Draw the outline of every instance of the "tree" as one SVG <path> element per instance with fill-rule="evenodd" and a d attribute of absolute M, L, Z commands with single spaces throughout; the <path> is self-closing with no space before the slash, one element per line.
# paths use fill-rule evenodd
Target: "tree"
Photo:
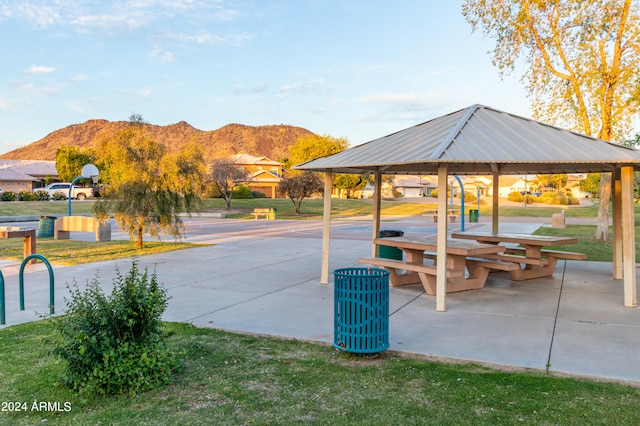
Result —
<path fill-rule="evenodd" d="M 66 182 L 70 182 L 81 174 L 83 166 L 87 164 L 92 164 L 96 162 L 97 155 L 94 149 L 88 148 L 80 148 L 76 146 L 66 146 L 64 145 L 56 150 L 56 169 L 60 180 Z"/>
<path fill-rule="evenodd" d="M 138 247 L 143 248 L 143 236 L 146 232 L 157 237 L 160 233 L 180 237 L 185 229 L 179 214 L 183 212 L 191 213 L 197 208 L 201 199 L 205 167 L 202 152 L 196 145 L 190 145 L 175 154 L 167 154 L 164 147 L 145 135 L 141 121 L 133 119 L 128 127 L 105 137 L 100 142 L 99 159 L 104 165 L 105 173 L 100 175 L 107 185 L 103 199 L 94 204 L 94 213 L 98 218 L 106 219 L 111 211 L 118 225 L 129 232 L 131 239 L 136 241 Z"/>
<path fill-rule="evenodd" d="M 294 166 L 301 163 L 340 152 L 347 148 L 349 144 L 348 140 L 344 138 L 337 138 L 327 135 L 309 135 L 299 138 L 289 149 L 290 155 L 287 163 Z"/>
<path fill-rule="evenodd" d="M 301 203 L 304 198 L 307 198 L 313 194 L 322 192 L 323 188 L 323 183 L 317 173 L 304 171 L 306 172 L 295 173 L 284 177 L 279 184 L 279 192 L 292 200 L 296 215 L 301 214 Z"/>
<path fill-rule="evenodd" d="M 505 74 L 514 72 L 519 58 L 523 58 L 527 68 L 522 77 L 531 98 L 535 118 L 566 127 L 609 141 L 623 140 L 630 129 L 632 116 L 640 110 L 640 100 L 635 95 L 640 75 L 640 0 L 601 0 L 587 1 L 565 0 L 465 0 L 461 11 L 474 30 L 480 27 L 484 34 L 496 38 L 496 46 L 493 51 L 493 63 Z M 604 240 L 608 239 L 608 211 L 611 188 L 610 174 L 602 174 L 600 204 L 596 239 Z"/>
<path fill-rule="evenodd" d="M 247 172 L 242 168 L 235 165 L 228 159 L 215 159 L 211 166 L 211 170 L 207 177 L 207 180 L 214 185 L 225 201 L 227 210 L 231 208 L 231 200 L 233 196 L 233 191 L 236 186 L 240 185 L 247 180 Z"/>
<path fill-rule="evenodd" d="M 358 189 L 362 188 L 366 185 L 368 181 L 366 176 L 362 175 L 348 174 L 339 174 L 334 177 L 335 187 L 340 189 L 344 189 L 347 193 L 348 198 L 352 197 L 354 191 Z"/>

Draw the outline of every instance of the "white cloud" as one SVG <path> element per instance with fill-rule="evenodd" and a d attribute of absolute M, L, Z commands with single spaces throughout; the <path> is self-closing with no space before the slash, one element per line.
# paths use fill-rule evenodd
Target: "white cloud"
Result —
<path fill-rule="evenodd" d="M 278 97 L 282 99 L 289 97 L 291 94 L 298 93 L 306 94 L 311 93 L 317 93 L 324 89 L 325 85 L 325 79 L 314 79 L 316 80 L 303 81 L 282 85 Z"/>
<path fill-rule="evenodd" d="M 46 66 L 40 66 L 32 65 L 31 67 L 24 70 L 23 69 L 23 73 L 28 74 L 46 74 L 54 72 L 56 70 L 54 67 Z"/>
<path fill-rule="evenodd" d="M 254 37 L 247 33 L 227 35 L 216 35 L 208 33 L 192 34 L 166 33 L 153 36 L 152 39 L 159 41 L 165 41 L 186 44 L 219 45 L 227 45 L 238 46 L 250 40 Z"/>

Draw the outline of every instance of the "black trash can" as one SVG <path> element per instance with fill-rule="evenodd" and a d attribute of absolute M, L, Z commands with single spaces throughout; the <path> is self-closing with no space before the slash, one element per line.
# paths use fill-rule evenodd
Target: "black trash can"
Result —
<path fill-rule="evenodd" d="M 479 210 L 475 209 L 471 209 L 470 211 L 469 209 L 469 221 L 472 222 L 478 222 L 479 214 Z"/>
<path fill-rule="evenodd" d="M 54 237 L 54 228 L 56 217 L 48 216 L 41 216 L 39 221 L 39 225 L 37 235 L 38 238 L 47 238 Z"/>
<path fill-rule="evenodd" d="M 378 257 L 399 260 L 403 260 L 403 253 L 401 249 L 394 247 L 379 245 L 378 248 Z M 402 237 L 404 234 L 404 232 L 399 230 L 380 230 L 379 235 L 380 238 L 398 237 Z"/>
<path fill-rule="evenodd" d="M 346 268 L 334 270 L 334 341 L 333 346 L 341 350 L 354 353 L 377 353 L 389 348 L 389 272 L 383 269 L 362 267 L 360 268 Z"/>

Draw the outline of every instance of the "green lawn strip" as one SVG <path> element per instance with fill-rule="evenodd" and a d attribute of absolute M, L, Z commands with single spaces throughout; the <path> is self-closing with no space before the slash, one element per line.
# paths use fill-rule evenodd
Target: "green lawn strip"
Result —
<path fill-rule="evenodd" d="M 561 228 L 541 227 L 533 233 L 536 235 L 561 236 L 570 237 L 574 237 L 578 239 L 578 243 L 573 245 L 566 245 L 554 247 L 549 247 L 549 249 L 586 253 L 589 261 L 597 261 L 612 262 L 613 256 L 613 230 L 610 228 L 609 237 L 609 241 L 599 241 L 594 238 L 596 227 L 588 225 L 567 225 L 567 228 Z M 636 245 L 640 244 L 640 226 L 635 226 Z M 636 262 L 640 262 L 640 255 L 636 249 Z"/>
<path fill-rule="evenodd" d="M 202 246 L 207 244 L 200 244 L 177 242 L 145 242 L 143 248 L 139 250 L 130 240 L 121 240 L 101 242 L 96 242 L 72 240 L 55 240 L 51 238 L 37 238 L 37 253 L 44 256 L 51 264 L 73 265 L 153 254 Z M 23 244 L 22 239 L 0 239 L 0 258 L 18 260 L 23 260 Z"/>
<path fill-rule="evenodd" d="M 0 202 L 0 216 L 25 216 L 48 215 L 58 216 L 61 215 L 67 216 L 68 212 L 68 201 L 15 201 L 11 202 Z M 72 200 L 72 214 L 91 214 L 95 201 L 91 200 L 80 201 Z"/>
<path fill-rule="evenodd" d="M 173 385 L 139 395 L 109 396 L 102 397 L 72 392 L 58 383 L 63 366 L 49 354 L 53 330 L 47 320 L 0 329 L 0 392 L 2 400 L 26 403 L 27 412 L 0 412 L 0 424 L 21 425 L 45 424 L 54 425 L 102 424 L 170 425 L 241 424 L 374 424 L 640 424 L 640 389 L 616 384 L 553 377 L 539 373 L 517 373 L 497 371 L 471 364 L 444 364 L 400 357 L 385 352 L 378 356 L 366 357 L 344 354 L 330 347 L 289 340 L 231 334 L 212 329 L 200 329 L 187 324 L 167 323 L 170 347 L 182 352 L 184 370 L 175 373 Z M 60 407 L 71 406 L 71 411 L 44 412 L 32 410 L 34 401 L 58 402 Z"/>

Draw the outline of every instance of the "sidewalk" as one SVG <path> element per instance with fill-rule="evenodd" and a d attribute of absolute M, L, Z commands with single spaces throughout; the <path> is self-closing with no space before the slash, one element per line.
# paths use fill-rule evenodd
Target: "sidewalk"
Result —
<path fill-rule="evenodd" d="M 420 284 L 390 289 L 390 350 L 431 359 L 472 362 L 504 369 L 531 370 L 640 385 L 640 308 L 624 308 L 621 282 L 611 279 L 611 263 L 560 261 L 553 277 L 512 283 L 507 273 L 493 273 L 484 289 L 447 295 L 447 312 L 435 312 L 435 298 L 425 295 Z M 285 337 L 326 344 L 333 343 L 333 284 L 319 285 L 321 240 L 310 232 L 321 229 L 322 223 L 306 223 L 305 232 L 288 238 L 288 233 L 243 235 L 200 235 L 197 240 L 218 245 L 143 257 L 138 264 L 154 269 L 171 297 L 164 319 L 244 333 Z M 39 319 L 33 312 L 48 313 L 48 273 L 41 263 L 25 276 L 26 311 L 18 311 L 17 263 L 4 261 L 0 265 L 6 281 L 7 325 Z M 110 288 L 117 264 L 124 273 L 129 270 L 131 260 L 120 260 L 68 267 L 55 266 L 56 312 L 62 313 L 65 282 L 83 284 L 98 274 L 106 289 Z M 368 239 L 348 239 L 345 232 L 334 232 L 331 242 L 330 270 L 358 265 L 357 258 L 371 251 Z M 533 232 L 541 223 L 501 222 L 501 232 Z M 288 226 L 303 226 L 276 221 L 271 225 L 286 230 Z M 336 223 L 346 229 L 354 228 L 353 224 Z M 480 229 L 490 225 L 482 223 L 472 224 Z"/>

